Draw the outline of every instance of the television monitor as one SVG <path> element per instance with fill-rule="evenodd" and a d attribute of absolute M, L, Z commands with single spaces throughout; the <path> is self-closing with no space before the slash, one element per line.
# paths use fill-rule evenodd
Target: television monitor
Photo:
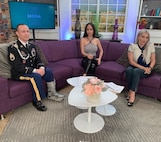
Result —
<path fill-rule="evenodd" d="M 9 1 L 9 7 L 11 23 L 11 28 L 14 29 L 16 28 L 18 24 L 26 24 L 31 29 L 55 29 L 55 5 L 53 4 L 37 3 L 29 2 L 25 2 Z"/>

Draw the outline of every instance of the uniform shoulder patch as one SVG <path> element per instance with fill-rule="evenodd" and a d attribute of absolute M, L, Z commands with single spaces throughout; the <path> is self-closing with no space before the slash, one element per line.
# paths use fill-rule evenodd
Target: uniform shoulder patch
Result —
<path fill-rule="evenodd" d="M 11 53 L 9 55 L 10 60 L 13 61 L 15 60 L 15 55 Z"/>

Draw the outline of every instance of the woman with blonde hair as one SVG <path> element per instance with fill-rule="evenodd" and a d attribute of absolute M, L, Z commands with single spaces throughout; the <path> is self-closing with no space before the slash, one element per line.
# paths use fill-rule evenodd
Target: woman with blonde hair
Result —
<path fill-rule="evenodd" d="M 156 61 L 155 58 L 155 49 L 154 45 L 149 43 L 150 39 L 150 35 L 148 31 L 144 29 L 140 31 L 139 32 L 137 36 L 136 42 L 135 44 L 131 44 L 128 49 L 128 57 L 130 66 L 126 68 L 126 78 L 128 85 L 129 93 L 128 91 L 127 101 L 128 99 L 127 105 L 132 107 L 135 100 L 135 96 L 139 83 L 140 79 L 144 78 L 149 77 L 151 73 Z"/>

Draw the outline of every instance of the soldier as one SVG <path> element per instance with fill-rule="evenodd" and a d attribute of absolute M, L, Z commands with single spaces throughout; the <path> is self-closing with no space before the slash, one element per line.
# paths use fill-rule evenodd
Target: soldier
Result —
<path fill-rule="evenodd" d="M 18 38 L 17 41 L 10 46 L 8 48 L 8 56 L 9 62 L 11 66 L 11 75 L 12 79 L 17 80 L 28 80 L 32 84 L 33 90 L 33 95 L 32 93 L 33 99 L 33 106 L 37 108 L 37 110 L 41 111 L 45 111 L 47 110 L 46 105 L 45 107 L 41 101 L 41 99 L 42 99 L 46 97 L 46 95 L 43 88 L 43 84 L 42 80 L 45 80 L 47 83 L 48 92 L 47 97 L 50 100 L 59 101 L 59 102 L 63 100 L 64 99 L 64 95 L 58 94 L 56 91 L 55 86 L 55 82 L 51 69 L 45 67 L 36 51 L 36 47 L 33 43 L 29 43 L 30 32 L 28 26 L 24 24 L 19 24 L 16 29 L 16 34 Z"/>

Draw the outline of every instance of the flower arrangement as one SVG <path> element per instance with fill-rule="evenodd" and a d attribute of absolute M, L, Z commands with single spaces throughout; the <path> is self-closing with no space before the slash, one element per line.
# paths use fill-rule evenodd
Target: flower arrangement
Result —
<path fill-rule="evenodd" d="M 86 96 L 90 96 L 94 95 L 101 94 L 102 91 L 106 91 L 107 90 L 107 86 L 105 85 L 104 81 L 97 78 L 98 77 L 93 77 L 88 79 L 87 80 L 87 81 L 83 83 L 82 88 L 83 88 L 83 92 Z"/>

